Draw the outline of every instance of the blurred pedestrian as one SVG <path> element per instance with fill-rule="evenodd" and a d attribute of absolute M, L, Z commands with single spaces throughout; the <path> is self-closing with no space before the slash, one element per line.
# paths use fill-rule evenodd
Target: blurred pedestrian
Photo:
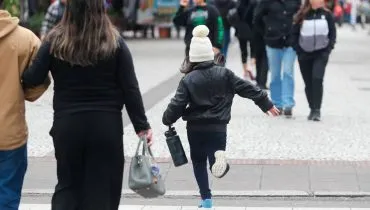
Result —
<path fill-rule="evenodd" d="M 206 25 L 211 30 L 209 35 L 215 54 L 219 54 L 223 46 L 224 38 L 224 28 L 222 18 L 217 8 L 212 5 L 208 5 L 205 0 L 193 0 L 194 6 L 189 7 L 189 0 L 180 0 L 180 6 L 175 16 L 173 21 L 175 25 L 180 26 L 186 27 L 186 31 L 184 40 L 186 45 L 185 54 L 188 59 L 189 56 L 190 44 L 192 36 L 192 32 L 195 27 L 199 25 Z"/>
<path fill-rule="evenodd" d="M 344 19 L 344 10 L 342 5 L 341 2 L 337 1 L 335 5 L 333 10 L 333 14 L 335 19 L 335 22 L 338 23 L 338 26 L 341 27 L 343 23 Z M 343 4 L 344 6 L 344 3 Z"/>
<path fill-rule="evenodd" d="M 251 99 L 259 106 L 261 110 L 274 116 L 278 115 L 279 111 L 275 108 L 269 99 L 267 93 L 255 86 L 251 83 L 238 77 L 231 71 L 223 67 L 215 65 L 211 41 L 208 37 L 209 31 L 205 25 L 199 25 L 193 31 L 193 36 L 190 46 L 190 60 L 192 67 L 186 74 L 181 81 L 174 97 L 171 101 L 163 115 L 163 123 L 168 126 L 174 124 L 181 116 L 187 123 L 187 132 L 194 173 L 201 195 L 201 203 L 199 207 L 204 208 L 212 208 L 213 204 L 211 191 L 209 185 L 207 167 L 207 158 L 209 163 L 212 174 L 217 178 L 221 178 L 226 175 L 230 167 L 227 163 L 225 155 L 227 130 L 227 125 L 231 118 L 230 112 L 235 93 L 242 97 Z"/>
<path fill-rule="evenodd" d="M 239 17 L 239 20 L 234 26 L 236 30 L 236 36 L 238 39 L 240 48 L 242 65 L 243 65 L 243 75 L 245 79 L 250 78 L 248 79 L 254 80 L 255 79 L 250 68 L 250 65 L 248 65 L 248 55 L 249 55 L 256 54 L 252 52 L 254 49 L 251 41 L 253 36 L 252 32 L 253 18 L 253 5 L 251 1 L 249 0 L 240 0 L 238 3 L 237 9 L 237 13 Z M 250 54 L 248 52 L 248 48 L 250 48 Z"/>
<path fill-rule="evenodd" d="M 320 121 L 321 119 L 321 107 L 323 95 L 323 79 L 330 54 L 333 49 L 336 42 L 336 31 L 335 22 L 332 12 L 325 7 L 324 0 L 306 0 L 303 7 L 296 15 L 294 19 L 293 33 L 292 38 L 294 48 L 298 55 L 298 59 L 305 86 L 305 93 L 311 110 L 307 120 Z"/>
<path fill-rule="evenodd" d="M 256 81 L 258 86 L 262 89 L 268 89 L 267 85 L 268 75 L 269 66 L 268 65 L 268 60 L 266 50 L 266 45 L 264 40 L 263 35 L 258 29 L 259 28 L 254 27 L 254 22 L 252 22 L 252 26 L 251 57 L 251 64 L 256 66 Z M 258 4 L 262 1 L 260 0 L 253 0 L 249 3 L 251 3 L 251 8 L 253 12 L 253 16 L 254 16 L 256 12 L 256 8 L 258 8 Z"/>
<path fill-rule="evenodd" d="M 231 38 L 231 36 L 230 32 L 231 26 L 227 18 L 228 14 L 229 14 L 230 10 L 236 8 L 236 2 L 233 0 L 215 0 L 214 3 L 217 8 L 219 11 L 223 21 L 224 29 L 224 41 L 223 46 L 221 50 L 222 54 L 227 58 L 228 50 Z"/>
<path fill-rule="evenodd" d="M 40 32 L 40 37 L 42 41 L 44 38 L 50 30 L 56 26 L 61 20 L 63 16 L 65 10 L 66 2 L 68 0 L 56 0 L 50 5 L 45 16 L 44 20 L 43 20 Z"/>
<path fill-rule="evenodd" d="M 291 47 L 290 38 L 294 14 L 298 11 L 301 5 L 301 0 L 287 0 L 283 1 L 269 0 L 262 0 L 259 4 L 255 16 L 254 27 L 263 34 L 266 45 L 266 49 L 269 65 L 269 69 L 271 72 L 271 81 L 270 86 L 272 102 L 282 111 L 286 117 L 291 118 L 293 113 L 293 107 L 295 106 L 294 93 L 294 67 L 296 56 L 295 50 Z"/>
<path fill-rule="evenodd" d="M 18 210 L 19 208 L 24 177 L 27 167 L 27 142 L 28 134 L 25 116 L 25 100 L 30 101 L 35 101 L 45 92 L 51 82 L 46 75 L 38 87 L 25 89 L 21 86 L 21 74 L 33 60 L 37 52 L 40 45 L 40 40 L 28 29 L 19 26 L 19 19 L 10 15 L 7 11 L 2 9 L 3 0 L 0 0 L 0 95 L 0 184 L 0 210 Z"/>
<path fill-rule="evenodd" d="M 350 0 L 351 4 L 350 19 L 350 23 L 354 31 L 355 29 L 356 31 L 356 27 L 358 20 L 358 12 L 357 14 L 358 7 L 360 3 L 359 0 Z"/>
<path fill-rule="evenodd" d="M 29 86 L 40 85 L 50 70 L 54 80 L 54 120 L 50 134 L 53 140 L 57 165 L 57 174 L 58 182 L 51 202 L 52 210 L 70 210 L 74 209 L 93 210 L 118 210 L 121 196 L 124 162 L 122 108 L 125 105 L 136 132 L 141 137 L 147 136 L 149 145 L 152 143 L 152 134 L 147 120 L 137 79 L 135 74 L 132 57 L 128 48 L 120 34 L 111 23 L 105 11 L 104 4 L 101 0 L 75 0 L 67 2 L 65 14 L 60 23 L 49 32 L 41 46 L 33 64 L 23 75 L 23 84 Z"/>

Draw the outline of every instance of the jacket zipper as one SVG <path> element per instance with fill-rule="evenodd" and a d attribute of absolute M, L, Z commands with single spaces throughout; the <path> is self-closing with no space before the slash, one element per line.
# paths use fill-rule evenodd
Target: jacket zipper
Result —
<path fill-rule="evenodd" d="M 316 11 L 314 14 L 314 46 L 313 50 L 316 50 Z"/>

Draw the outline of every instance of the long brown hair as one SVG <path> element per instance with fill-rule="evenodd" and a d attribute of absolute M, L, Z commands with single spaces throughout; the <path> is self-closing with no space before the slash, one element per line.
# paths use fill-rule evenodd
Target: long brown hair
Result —
<path fill-rule="evenodd" d="M 311 0 L 305 0 L 304 3 L 300 9 L 295 15 L 293 19 L 294 24 L 301 24 L 306 17 L 309 12 L 312 8 L 310 1 Z M 326 7 L 326 1 L 324 0 L 324 2 L 323 9 L 327 11 L 331 11 Z"/>
<path fill-rule="evenodd" d="M 104 4 L 103 0 L 67 0 L 66 7 L 63 17 L 60 23 L 50 32 L 46 38 L 51 44 L 51 53 L 57 58 L 68 62 L 73 65 L 87 66 L 96 64 L 99 60 L 107 58 L 114 54 L 119 45 L 118 41 L 120 36 L 119 32 L 113 26 L 105 12 Z"/>
<path fill-rule="evenodd" d="M 308 13 L 311 9 L 311 7 L 310 0 L 305 0 L 303 5 L 302 5 L 300 9 L 295 15 L 293 19 L 294 24 L 301 24 L 302 22 L 305 18 Z"/>

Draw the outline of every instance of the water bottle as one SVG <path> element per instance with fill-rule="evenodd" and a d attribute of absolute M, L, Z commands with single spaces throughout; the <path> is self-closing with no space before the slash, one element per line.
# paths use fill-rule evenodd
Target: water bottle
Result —
<path fill-rule="evenodd" d="M 172 159 L 175 166 L 176 167 L 184 165 L 188 163 L 188 159 L 187 158 L 180 139 L 176 132 L 174 127 L 170 126 L 168 131 L 165 132 L 166 140 Z"/>

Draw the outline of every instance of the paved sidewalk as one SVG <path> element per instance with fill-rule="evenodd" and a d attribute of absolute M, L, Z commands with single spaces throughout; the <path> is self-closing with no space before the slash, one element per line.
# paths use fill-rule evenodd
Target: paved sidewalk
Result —
<path fill-rule="evenodd" d="M 234 207 L 230 207 L 226 206 L 224 207 L 216 207 L 212 209 L 215 210 L 370 210 L 370 208 L 340 208 L 342 207 L 336 208 L 307 208 L 285 207 Z M 187 206 L 131 206 L 121 205 L 119 209 L 120 210 L 199 210 L 197 209 L 201 210 L 204 208 L 200 209 L 195 207 Z M 50 210 L 50 205 L 44 204 L 23 204 L 20 208 L 19 210 Z"/>
<path fill-rule="evenodd" d="M 368 45 L 370 38 L 364 31 L 353 32 L 347 28 L 338 30 L 338 44 L 330 61 L 326 77 L 323 113 L 323 121 L 319 123 L 307 122 L 306 117 L 308 110 L 301 77 L 297 67 L 296 72 L 296 92 L 297 106 L 294 111 L 295 118 L 290 120 L 281 117 L 273 119 L 269 118 L 259 111 L 253 103 L 236 97 L 233 107 L 232 121 L 228 129 L 228 155 L 231 160 L 232 168 L 229 175 L 221 180 L 211 179 L 211 185 L 216 195 L 273 196 L 370 196 L 370 113 L 368 108 L 370 104 L 370 52 Z M 51 194 L 56 183 L 55 162 L 52 156 L 36 158 L 52 151 L 52 142 L 46 131 L 51 127 L 50 113 L 50 104 L 43 104 L 33 107 L 35 112 L 29 115 L 32 151 L 29 167 L 24 186 L 25 195 L 37 192 L 41 194 Z M 163 134 L 166 129 L 161 122 L 162 114 L 173 94 L 174 87 L 170 86 L 163 90 L 166 97 L 147 112 L 155 134 L 155 144 L 152 150 L 162 163 L 161 167 L 165 177 L 169 195 L 197 195 L 197 189 L 190 164 L 179 168 L 174 168 L 170 162 L 168 149 Z M 178 53 L 154 64 L 165 68 L 160 74 L 174 76 L 178 70 L 175 66 L 181 60 Z M 125 154 L 131 157 L 137 145 L 137 136 L 129 124 L 125 129 Z M 237 74 L 241 74 L 238 46 L 234 43 L 231 48 L 229 65 Z M 189 153 L 189 146 L 186 140 L 186 132 L 184 122 L 175 124 L 187 153 Z M 142 53 L 152 46 L 149 42 L 136 48 L 138 54 Z M 124 195 L 130 194 L 127 185 L 127 169 L 124 180 Z M 149 89 L 156 81 L 147 78 L 145 87 Z M 171 42 L 171 46 L 181 47 L 181 42 Z M 142 68 L 146 67 L 144 57 L 138 57 L 144 60 L 140 63 Z M 44 100 L 49 100 L 50 95 L 46 95 Z M 166 69 L 167 60 L 171 67 Z M 154 78 L 154 74 L 150 71 L 150 76 Z M 145 75 L 143 69 L 140 74 Z M 150 61 L 154 63 L 153 57 Z"/>
<path fill-rule="evenodd" d="M 338 42 L 329 62 L 325 77 L 322 113 L 322 122 L 311 122 L 307 121 L 309 110 L 305 95 L 304 86 L 301 74 L 297 65 L 295 71 L 296 88 L 295 92 L 296 106 L 293 111 L 294 119 L 287 119 L 283 117 L 273 118 L 264 115 L 252 101 L 236 96 L 233 103 L 231 121 L 228 127 L 228 137 L 227 152 L 228 157 L 233 159 L 264 160 L 269 160 L 348 161 L 369 161 L 370 147 L 370 112 L 368 108 L 370 104 L 370 48 L 363 43 L 370 43 L 370 37 L 363 31 L 353 32 L 348 28 L 338 29 Z M 155 136 L 155 143 L 153 147 L 153 151 L 157 157 L 170 157 L 163 133 L 168 129 L 162 125 L 162 115 L 174 94 L 174 91 L 146 113 L 152 125 Z M 125 151 L 127 156 L 132 156 L 137 146 L 137 138 L 132 126 L 126 126 L 125 131 Z M 231 47 L 228 66 L 237 74 L 241 75 L 242 71 L 239 58 L 238 43 L 234 43 Z M 180 120 L 174 125 L 183 142 L 185 151 L 189 153 L 189 147 L 186 136 L 186 123 Z"/>
<path fill-rule="evenodd" d="M 298 162 L 295 164 L 276 165 L 264 164 L 232 164 L 229 174 L 222 179 L 216 179 L 211 176 L 211 186 L 216 196 L 244 196 L 248 197 L 259 196 L 282 196 L 315 197 L 327 196 L 370 197 L 370 167 L 339 163 L 335 165 L 331 164 L 320 165 L 316 164 L 307 164 Z M 55 161 L 50 158 L 37 159 L 31 158 L 24 185 L 24 195 L 37 193 L 42 194 L 52 194 L 56 181 L 56 172 Z M 166 196 L 194 196 L 198 195 L 198 190 L 192 170 L 191 164 L 176 168 L 170 163 L 161 163 L 160 167 L 165 179 L 168 192 Z M 135 195 L 128 189 L 128 174 L 129 162 L 125 167 L 123 196 Z"/>

